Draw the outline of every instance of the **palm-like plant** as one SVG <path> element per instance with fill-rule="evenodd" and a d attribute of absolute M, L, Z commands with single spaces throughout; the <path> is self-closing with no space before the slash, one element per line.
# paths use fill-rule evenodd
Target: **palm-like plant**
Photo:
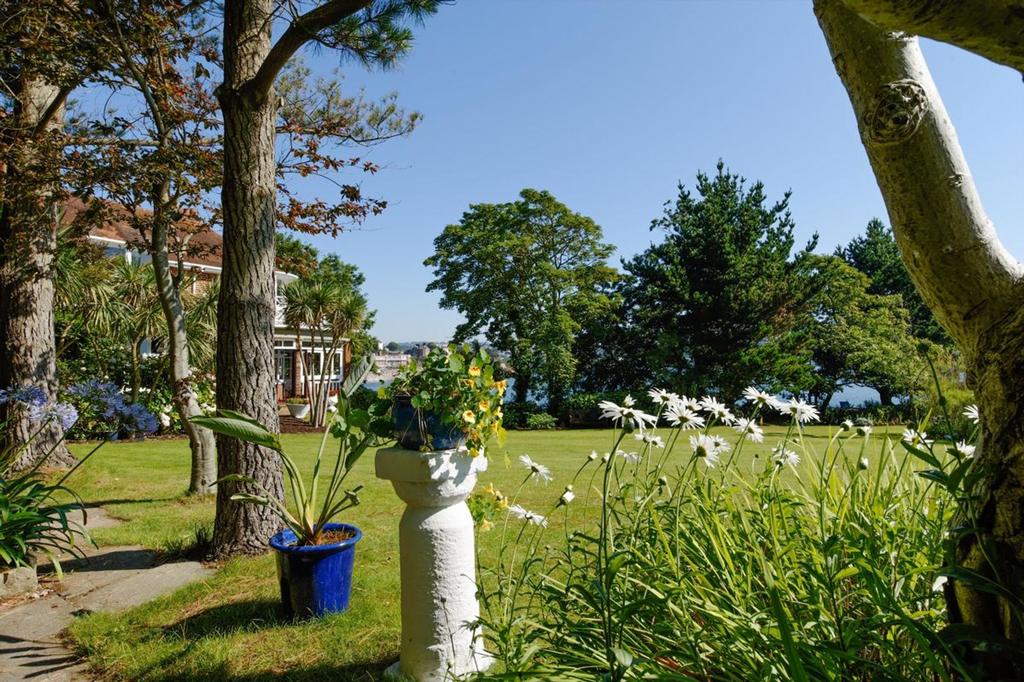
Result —
<path fill-rule="evenodd" d="M 323 425 L 327 409 L 327 393 L 329 373 L 337 354 L 342 351 L 349 335 L 364 328 L 371 316 L 365 297 L 351 287 L 328 278 L 315 275 L 311 278 L 297 280 L 284 289 L 285 298 L 284 317 L 286 323 L 296 331 L 296 349 L 302 361 L 306 392 L 311 404 L 311 423 L 318 427 Z M 303 352 L 303 338 L 305 334 L 315 346 L 311 351 L 320 350 L 319 376 L 314 376 L 317 369 L 313 361 L 313 353 Z"/>

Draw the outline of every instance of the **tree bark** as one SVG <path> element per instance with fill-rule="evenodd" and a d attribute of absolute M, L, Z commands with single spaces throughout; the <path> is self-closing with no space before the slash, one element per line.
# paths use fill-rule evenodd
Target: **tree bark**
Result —
<path fill-rule="evenodd" d="M 184 311 L 178 285 L 170 270 L 167 246 L 168 221 L 165 210 L 157 208 L 154 213 L 150 249 L 160 303 L 166 322 L 168 333 L 166 342 L 173 402 L 189 441 L 191 456 L 191 472 L 188 492 L 193 495 L 208 495 L 214 493 L 217 476 L 216 445 L 212 431 L 193 425 L 191 417 L 203 415 L 193 389 Z M 160 191 L 161 197 L 153 206 L 162 207 L 167 204 L 167 193 L 165 185 Z"/>
<path fill-rule="evenodd" d="M 815 9 L 838 73 L 850 97 L 866 151 L 882 193 L 902 256 L 922 297 L 964 352 L 970 384 L 977 396 L 981 415 L 981 438 L 975 465 L 985 474 L 976 491 L 977 499 L 965 513 L 977 530 L 962 539 L 957 550 L 959 564 L 995 581 L 1018 600 L 1024 600 L 1024 308 L 1024 268 L 1002 247 L 981 204 L 953 128 L 914 37 L 886 32 L 865 20 L 839 0 L 815 0 Z M 1024 643 L 1022 626 L 1006 601 L 957 581 L 948 592 L 951 618 L 973 626 L 989 640 Z M 974 654 L 988 679 L 1022 679 L 1024 663 L 1003 649 L 975 649 Z"/>
<path fill-rule="evenodd" d="M 224 120 L 224 175 L 222 194 L 224 221 L 224 252 L 218 315 L 217 361 L 217 406 L 249 414 L 275 433 L 279 428 L 274 382 L 273 328 L 275 313 L 274 286 L 275 236 L 275 120 L 277 101 L 274 92 L 254 92 L 247 86 L 269 53 L 274 3 L 270 0 L 226 0 L 224 7 L 224 82 L 219 91 Z M 230 497 L 237 492 L 259 493 L 246 483 L 225 482 L 218 486 L 213 552 L 218 557 L 266 551 L 268 539 L 280 525 L 272 507 L 230 501 Z M 253 478 L 278 498 L 283 498 L 282 467 L 279 457 L 269 450 L 220 436 L 217 445 L 220 476 L 240 474 Z"/>
<path fill-rule="evenodd" d="M 59 214 L 54 197 L 55 184 L 42 177 L 37 185 L 36 178 L 46 134 L 63 121 L 62 109 L 50 120 L 45 120 L 63 95 L 60 89 L 30 76 L 22 82 L 16 105 L 13 139 L 5 141 L 5 147 L 12 152 L 3 162 L 4 203 L 0 217 L 0 388 L 11 386 L 38 386 L 51 402 L 56 400 L 58 388 L 53 308 L 54 294 L 54 262 Z M 6 446 L 18 447 L 28 442 L 14 468 L 28 468 L 47 456 L 47 466 L 72 466 L 76 461 L 63 444 L 60 426 L 52 423 L 42 426 L 42 432 L 29 443 L 29 439 L 40 426 L 29 421 L 25 410 L 0 406 L 0 421 L 10 418 L 2 449 Z"/>

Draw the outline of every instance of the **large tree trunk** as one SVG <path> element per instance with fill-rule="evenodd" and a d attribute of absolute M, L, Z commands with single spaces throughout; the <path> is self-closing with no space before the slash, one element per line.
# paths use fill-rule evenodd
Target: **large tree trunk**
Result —
<path fill-rule="evenodd" d="M 25 80 L 18 95 L 12 139 L 3 142 L 11 153 L 3 162 L 4 203 L 0 217 L 0 388 L 11 386 L 38 386 L 52 402 L 57 396 L 56 350 L 53 311 L 54 293 L 54 261 L 59 214 L 54 197 L 54 183 L 45 177 L 47 162 L 45 132 L 35 132 L 60 95 L 59 89 L 35 78 Z M 70 466 L 76 461 L 64 447 L 60 426 L 51 423 L 21 452 L 15 468 L 31 467 L 50 452 L 46 464 L 52 466 Z M 5 442 L 0 447 L 24 445 L 39 427 L 29 421 L 25 410 L 13 409 L 8 415 L 0 405 L 0 421 L 10 419 Z M 57 114 L 51 125 L 59 125 L 63 117 Z"/>
<path fill-rule="evenodd" d="M 216 446 L 212 431 L 193 425 L 191 418 L 203 414 L 192 388 L 192 381 L 185 316 L 179 288 L 170 270 L 167 247 L 168 220 L 159 210 L 154 217 L 151 239 L 151 252 L 158 293 L 168 330 L 167 345 L 169 372 L 174 404 L 189 440 L 191 455 L 191 471 L 188 493 L 195 495 L 214 494 L 217 477 Z M 166 201 L 161 201 L 156 205 L 163 205 Z"/>
<path fill-rule="evenodd" d="M 1024 269 L 1001 245 L 980 201 L 953 128 L 914 37 L 886 32 L 860 17 L 838 0 L 816 0 L 815 8 L 837 70 L 849 94 L 865 148 L 881 190 L 904 261 L 925 301 L 964 352 L 970 384 L 977 394 L 981 415 L 981 439 L 976 464 L 985 475 L 976 492 L 978 500 L 965 512 L 977 530 L 960 541 L 958 563 L 996 581 L 1019 601 L 1024 600 L 1024 308 Z M 1024 644 L 1022 626 L 1005 600 L 956 580 L 948 593 L 951 617 L 973 626 L 987 638 Z M 1024 679 L 1024 663 L 1005 650 L 978 648 L 974 653 L 989 679 Z"/>
<path fill-rule="evenodd" d="M 267 95 L 255 95 L 246 85 L 256 74 L 270 48 L 273 3 L 269 0 L 226 0 L 224 8 L 224 81 L 219 93 L 224 119 L 225 164 L 222 197 L 224 220 L 224 255 L 218 314 L 217 363 L 217 406 L 246 413 L 276 432 L 279 426 L 274 387 L 275 375 L 273 342 L 275 241 L 275 132 L 276 96 L 271 87 Z M 213 553 L 217 557 L 266 551 L 268 539 L 280 524 L 272 507 L 230 501 L 230 497 L 237 492 L 259 493 L 246 484 L 227 482 L 218 487 Z M 283 498 L 282 467 L 279 457 L 272 451 L 219 436 L 217 445 L 220 476 L 240 474 L 253 478 L 279 498 Z"/>

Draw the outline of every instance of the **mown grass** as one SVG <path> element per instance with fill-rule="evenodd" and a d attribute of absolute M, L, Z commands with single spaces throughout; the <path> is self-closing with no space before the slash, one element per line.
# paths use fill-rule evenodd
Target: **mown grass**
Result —
<path fill-rule="evenodd" d="M 364 529 L 364 539 L 359 546 L 351 609 L 346 614 L 309 622 L 283 622 L 278 615 L 274 564 L 271 556 L 230 560 L 210 579 L 121 614 L 94 614 L 77 620 L 69 631 L 70 639 L 104 679 L 131 680 L 368 680 L 379 679 L 381 668 L 396 658 L 400 633 L 399 606 L 400 593 L 397 524 L 403 507 L 388 483 L 373 477 L 373 453 L 367 454 L 349 479 L 351 485 L 363 484 L 362 503 L 344 518 Z M 95 538 L 101 544 L 137 544 L 156 549 L 178 548 L 213 519 L 213 504 L 181 495 L 188 475 L 188 447 L 182 439 L 109 444 L 76 475 L 75 486 L 87 502 L 98 504 L 123 521 L 119 526 L 96 531 Z M 602 452 L 610 447 L 610 430 L 512 432 L 505 447 L 491 452 L 490 470 L 481 476 L 481 483 L 491 483 L 510 495 L 522 484 L 525 473 L 515 458 L 525 453 L 551 468 L 555 480 L 547 487 L 531 482 L 522 487 L 521 504 L 543 513 L 548 510 L 591 450 Z M 319 438 L 309 434 L 284 436 L 285 446 L 308 470 Z M 755 459 L 767 456 L 768 446 L 748 447 L 733 465 L 749 471 Z M 834 429 L 812 426 L 804 434 L 819 452 Z M 872 436 L 864 454 L 873 459 L 881 451 L 883 432 Z M 497 533 L 481 534 L 479 552 L 496 551 Z M 766 443 L 774 443 L 782 436 L 782 428 L 767 428 Z"/>

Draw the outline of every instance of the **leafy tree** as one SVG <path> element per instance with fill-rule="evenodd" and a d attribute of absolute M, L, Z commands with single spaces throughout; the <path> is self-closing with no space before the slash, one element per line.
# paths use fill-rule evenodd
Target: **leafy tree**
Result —
<path fill-rule="evenodd" d="M 434 278 L 426 290 L 442 292 L 441 307 L 458 310 L 467 318 L 454 332 L 457 342 L 482 333 L 493 347 L 508 355 L 515 381 L 515 400 L 523 404 L 531 390 L 545 390 L 549 409 L 554 412 L 575 379 L 577 363 L 573 345 L 580 330 L 610 305 L 603 288 L 618 276 L 606 262 L 614 247 L 601 242 L 602 230 L 592 219 L 574 212 L 545 191 L 524 189 L 516 202 L 471 205 L 458 224 L 448 225 L 434 241 L 435 253 L 424 262 L 433 269 Z"/>
<path fill-rule="evenodd" d="M 310 274 L 317 266 L 319 254 L 316 248 L 291 235 L 279 231 L 275 236 L 276 246 L 277 267 L 283 271 L 298 275 L 301 277 Z"/>
<path fill-rule="evenodd" d="M 867 225 L 865 234 L 854 238 L 844 247 L 837 248 L 836 253 L 871 279 L 870 293 L 880 295 L 899 295 L 910 313 L 913 335 L 938 343 L 947 344 L 951 342 L 947 334 L 937 322 L 917 290 L 904 263 L 891 229 L 875 217 Z"/>
<path fill-rule="evenodd" d="M 793 355 L 803 359 L 787 381 L 791 387 L 803 390 L 823 409 L 834 394 L 844 386 L 855 384 L 871 387 L 878 391 L 883 405 L 891 405 L 893 396 L 904 396 L 922 387 L 926 374 L 926 366 L 918 351 L 919 342 L 910 333 L 909 314 L 898 295 L 878 295 L 871 293 L 868 277 L 838 257 L 807 254 L 799 260 L 801 273 L 806 279 L 807 298 L 794 321 L 791 337 L 800 347 L 793 349 Z"/>
<path fill-rule="evenodd" d="M 713 391 L 734 399 L 749 384 L 771 384 L 784 369 L 786 358 L 779 339 L 791 323 L 793 302 L 799 298 L 802 282 L 792 257 L 794 224 L 788 209 L 789 194 L 769 205 L 761 182 L 747 186 L 745 179 L 728 171 L 720 160 L 713 176 L 698 172 L 695 196 L 680 183 L 677 200 L 668 203 L 663 216 L 652 223 L 651 229 L 664 232 L 666 238 L 623 264 L 629 276 L 623 287 L 628 333 L 623 341 L 631 350 L 620 351 L 618 361 L 634 363 L 636 370 L 661 383 L 688 392 Z M 811 251 L 814 240 L 804 250 Z"/>
<path fill-rule="evenodd" d="M 399 343 L 394 341 L 391 341 L 385 346 L 386 350 L 393 352 L 397 352 L 401 350 L 401 347 Z"/>

